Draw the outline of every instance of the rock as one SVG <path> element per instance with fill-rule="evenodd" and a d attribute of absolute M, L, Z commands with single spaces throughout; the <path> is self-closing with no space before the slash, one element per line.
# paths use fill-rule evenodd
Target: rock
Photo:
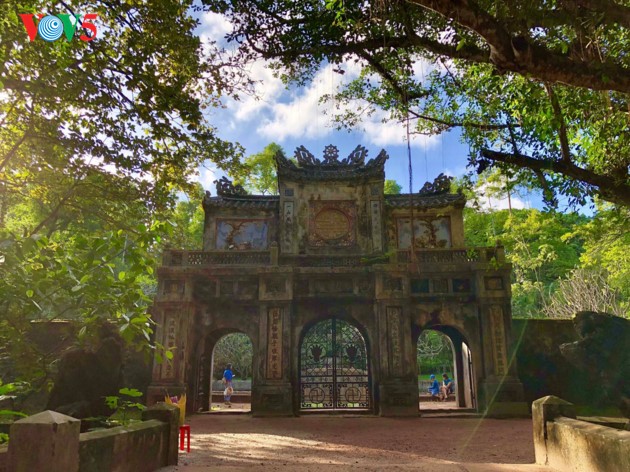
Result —
<path fill-rule="evenodd" d="M 105 396 L 117 395 L 121 385 L 121 380 L 123 352 L 122 341 L 113 327 L 104 323 L 100 328 L 100 341 L 95 350 L 90 350 L 82 348 L 73 349 L 65 353 L 60 359 L 58 373 L 48 401 L 47 409 L 62 412 L 77 418 L 109 415 L 111 412 L 105 403 Z"/>
<path fill-rule="evenodd" d="M 15 396 L 1 395 L 0 396 L 0 410 L 14 410 L 15 408 Z"/>

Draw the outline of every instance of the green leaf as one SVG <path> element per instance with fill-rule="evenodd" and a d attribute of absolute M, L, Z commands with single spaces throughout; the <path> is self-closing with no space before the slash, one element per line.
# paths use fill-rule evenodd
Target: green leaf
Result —
<path fill-rule="evenodd" d="M 140 397 L 144 394 L 138 390 L 133 388 L 123 388 L 119 390 L 120 394 L 132 397 Z"/>
<path fill-rule="evenodd" d="M 7 416 L 11 417 L 16 416 L 23 417 L 27 417 L 28 415 L 22 412 L 10 410 L 0 410 L 0 416 Z"/>

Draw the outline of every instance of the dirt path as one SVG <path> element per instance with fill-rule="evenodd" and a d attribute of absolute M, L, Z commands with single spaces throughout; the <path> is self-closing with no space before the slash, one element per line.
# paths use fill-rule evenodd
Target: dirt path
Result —
<path fill-rule="evenodd" d="M 404 418 L 306 416 L 295 418 L 253 418 L 247 415 L 234 415 L 216 414 L 194 416 L 188 421 L 192 431 L 191 454 L 180 453 L 180 465 L 161 469 L 161 472 L 193 472 L 213 470 L 232 471 L 314 471 L 329 470 L 354 471 L 406 470 L 440 472 L 524 471 L 537 472 L 551 469 L 533 465 L 534 459 L 531 419 L 492 420 L 443 418 Z"/>

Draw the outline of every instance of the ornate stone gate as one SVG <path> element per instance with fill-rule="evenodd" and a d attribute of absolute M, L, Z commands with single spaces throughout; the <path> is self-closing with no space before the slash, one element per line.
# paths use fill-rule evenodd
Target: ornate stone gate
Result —
<path fill-rule="evenodd" d="M 347 409 L 371 409 L 371 394 L 368 355 L 365 341 L 358 328 L 345 321 L 335 318 L 331 318 L 319 322 L 308 329 L 300 344 L 300 369 L 299 386 L 301 395 L 300 408 L 305 410 L 312 409 L 326 410 Z"/>
<path fill-rule="evenodd" d="M 367 161 L 367 150 L 359 145 L 347 158 L 339 158 L 336 147 L 327 145 L 322 161 L 302 147 L 296 149 L 295 162 L 277 154 L 279 196 L 248 195 L 225 179 L 217 182 L 217 196 L 206 195 L 203 204 L 206 213 L 203 251 L 166 251 L 158 273 L 159 287 L 152 314 L 158 325 L 156 339 L 175 351 L 173 362 L 154 365 L 150 398 L 160 400 L 166 388 L 170 392 L 187 391 L 191 410 L 203 409 L 207 399 L 208 356 L 219 337 L 229 332 L 247 333 L 253 344 L 252 412 L 259 415 L 299 414 L 302 409 L 363 408 L 384 415 L 418 415 L 416 340 L 422 329 L 438 329 L 451 334 L 462 376 L 455 385 L 464 385 L 464 361 L 472 358 L 471 385 L 478 409 L 512 407 L 522 399 L 522 389 L 508 355 L 510 343 L 510 265 L 505 262 L 502 247 L 474 248 L 464 246 L 462 210 L 466 201 L 462 195 L 449 193 L 449 180 L 441 176 L 416 194 L 384 195 L 385 151 Z"/>

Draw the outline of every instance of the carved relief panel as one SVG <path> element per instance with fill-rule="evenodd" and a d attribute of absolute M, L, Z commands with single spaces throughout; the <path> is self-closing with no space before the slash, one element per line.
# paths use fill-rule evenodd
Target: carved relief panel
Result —
<path fill-rule="evenodd" d="M 371 200 L 370 205 L 371 222 L 372 236 L 373 250 L 377 252 L 382 250 L 383 246 L 382 242 L 381 215 L 381 202 L 378 200 Z"/>
<path fill-rule="evenodd" d="M 312 201 L 309 206 L 309 226 L 308 241 L 309 245 L 317 247 L 349 247 L 355 245 L 356 241 L 356 205 L 354 201 Z"/>
<path fill-rule="evenodd" d="M 401 331 L 400 327 L 402 310 L 401 307 L 394 306 L 386 308 L 387 328 L 388 332 L 390 360 L 391 371 L 391 375 L 396 376 L 401 375 L 402 371 L 402 358 L 401 335 Z"/>
<path fill-rule="evenodd" d="M 284 230 L 282 241 L 282 251 L 287 253 L 292 251 L 293 245 L 294 219 L 294 203 L 291 201 L 285 201 L 284 204 L 282 220 L 283 222 L 283 232 Z"/>
<path fill-rule="evenodd" d="M 278 307 L 273 307 L 268 310 L 267 336 L 268 334 L 267 351 L 267 378 L 275 380 L 282 379 L 282 357 L 283 343 L 282 334 L 283 330 L 282 315 L 282 310 Z"/>
<path fill-rule="evenodd" d="M 263 219 L 217 219 L 216 224 L 216 248 L 220 250 L 265 250 L 268 246 L 268 221 Z"/>
<path fill-rule="evenodd" d="M 163 344 L 165 348 L 172 351 L 176 348 L 178 332 L 178 321 L 173 314 L 165 314 L 164 331 L 164 335 Z M 177 355 L 171 360 L 166 360 L 162 363 L 161 376 L 161 380 L 170 380 L 175 378 L 177 370 Z"/>
<path fill-rule="evenodd" d="M 503 308 L 498 305 L 493 305 L 489 307 L 489 314 L 491 323 L 495 373 L 498 376 L 503 376 L 507 374 L 507 362 L 505 333 L 503 321 Z"/>
<path fill-rule="evenodd" d="M 437 218 L 425 219 L 414 218 L 413 235 L 411 229 L 411 218 L 397 218 L 397 240 L 399 249 L 410 249 L 412 237 L 414 239 L 414 248 L 443 248 L 452 246 L 451 236 L 450 217 L 441 217 Z"/>

